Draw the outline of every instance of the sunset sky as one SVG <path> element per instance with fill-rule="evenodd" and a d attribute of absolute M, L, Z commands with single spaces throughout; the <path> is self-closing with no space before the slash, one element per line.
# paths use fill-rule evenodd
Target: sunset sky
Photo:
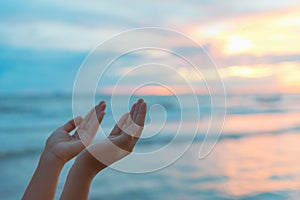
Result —
<path fill-rule="evenodd" d="M 89 52 L 99 44 L 114 35 L 129 29 L 147 27 L 161 27 L 176 30 L 191 38 L 206 49 L 218 67 L 218 71 L 224 82 L 227 92 L 266 93 L 300 93 L 300 2 L 296 0 L 266 0 L 240 1 L 236 0 L 222 1 L 211 0 L 189 1 L 131 1 L 120 3 L 116 1 L 68 1 L 49 0 L 44 1 L 32 0 L 25 1 L 13 0 L 5 0 L 0 2 L 0 63 L 0 93 L 52 92 L 67 92 L 71 93 L 76 74 L 82 62 Z M 134 59 L 146 62 L 145 57 L 158 58 L 163 55 L 144 52 L 143 56 L 137 55 L 129 56 L 112 71 L 112 77 L 104 77 L 100 92 L 111 93 L 114 86 L 112 79 L 118 80 L 134 63 Z M 196 75 L 186 66 L 182 64 L 177 69 L 178 74 L 198 86 L 194 89 L 199 93 L 203 92 L 201 82 L 202 78 Z M 172 73 L 168 78 L 168 82 L 176 89 L 175 93 L 183 93 L 187 90 Z M 171 92 L 158 86 L 147 86 L 146 94 L 167 94 Z M 132 81 L 122 85 L 121 93 L 127 91 L 127 84 L 132 86 L 139 76 L 132 76 Z M 186 48 L 182 42 L 171 39 L 167 41 L 177 48 Z M 156 35 L 152 39 L 156 41 L 165 40 L 162 35 Z M 148 72 L 148 78 L 157 76 L 156 72 Z M 117 51 L 117 47 L 106 52 Z M 213 76 L 205 78 L 214 80 Z M 172 65 L 180 64 L 168 63 Z"/>

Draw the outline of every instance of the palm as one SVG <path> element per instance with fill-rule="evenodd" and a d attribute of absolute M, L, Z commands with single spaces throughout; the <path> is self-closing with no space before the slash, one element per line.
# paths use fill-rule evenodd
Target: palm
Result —
<path fill-rule="evenodd" d="M 56 130 L 52 134 L 48 139 L 46 145 L 46 149 L 50 150 L 55 155 L 64 161 L 68 161 L 79 153 L 79 152 L 83 150 L 86 145 L 90 144 L 96 133 L 105 113 L 104 111 L 106 106 L 104 102 L 100 102 L 96 107 L 92 109 L 84 119 L 80 117 L 76 117 L 75 119 L 71 120 L 61 127 Z M 74 135 L 70 135 L 70 132 L 76 128 L 77 125 L 77 129 Z"/>
<path fill-rule="evenodd" d="M 139 100 L 136 104 L 134 104 L 130 112 L 125 114 L 119 121 L 115 126 L 111 132 L 108 138 L 98 143 L 92 145 L 88 147 L 88 151 L 102 164 L 107 166 L 121 159 L 131 153 L 142 132 L 144 124 L 146 112 L 146 104 L 143 100 Z M 82 156 L 86 155 L 86 153 L 83 153 Z"/>

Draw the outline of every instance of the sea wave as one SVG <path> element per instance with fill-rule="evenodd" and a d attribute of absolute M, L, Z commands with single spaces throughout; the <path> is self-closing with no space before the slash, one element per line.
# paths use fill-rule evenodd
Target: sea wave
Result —
<path fill-rule="evenodd" d="M 218 143 L 230 140 L 239 140 L 263 136 L 268 136 L 273 137 L 274 135 L 295 134 L 300 134 L 300 126 L 293 126 L 295 127 L 286 128 L 278 130 L 265 132 L 256 132 L 242 133 L 240 134 L 224 132 L 218 137 L 217 133 L 213 134 L 209 134 L 199 133 L 195 135 L 190 134 L 182 135 L 176 135 L 173 133 L 167 133 L 159 134 L 155 136 L 148 138 L 141 138 L 137 144 L 138 148 L 142 148 L 144 152 L 149 148 L 154 148 L 150 146 L 160 146 L 162 147 L 172 143 L 172 145 L 177 145 L 186 143 L 190 143 L 192 142 L 200 145 L 204 140 L 207 142 L 213 142 L 217 139 Z M 6 146 L 6 148 L 0 147 L 0 160 L 11 158 L 22 157 L 31 155 L 36 154 L 41 152 L 43 148 L 45 135 L 40 137 L 40 143 L 35 143 L 35 145 L 30 144 L 22 145 L 18 145 L 18 144 Z M 31 140 L 30 138 L 26 138 L 27 142 Z"/>

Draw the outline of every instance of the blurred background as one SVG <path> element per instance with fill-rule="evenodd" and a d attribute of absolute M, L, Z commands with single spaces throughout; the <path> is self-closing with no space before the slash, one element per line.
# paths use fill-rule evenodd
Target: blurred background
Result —
<path fill-rule="evenodd" d="M 34 171 L 48 135 L 59 126 L 72 117 L 72 96 L 74 81 L 82 63 L 92 49 L 104 41 L 121 32 L 129 29 L 147 27 L 161 27 L 178 31 L 195 41 L 207 51 L 216 65 L 219 74 L 210 76 L 210 68 L 204 66 L 206 77 L 210 83 L 212 93 L 221 103 L 212 105 L 218 109 L 225 108 L 222 99 L 222 88 L 216 86 L 222 78 L 226 90 L 227 114 L 222 133 L 213 151 L 204 159 L 198 160 L 199 149 L 205 138 L 205 132 L 202 125 L 208 124 L 212 113 L 211 97 L 205 86 L 203 78 L 195 73 L 191 67 L 175 61 L 173 57 L 160 52 L 143 51 L 124 56 L 107 71 L 96 90 L 96 100 L 104 99 L 108 102 L 107 115 L 103 123 L 103 129 L 107 134 L 114 124 L 113 107 L 110 103 L 113 93 L 116 100 L 116 104 L 127 110 L 134 100 L 142 96 L 147 101 L 151 116 L 147 115 L 147 124 L 146 137 L 139 141 L 136 152 L 153 152 L 167 145 L 174 139 L 178 124 L 182 122 L 188 126 L 200 125 L 195 138 L 192 130 L 185 128 L 173 148 L 185 146 L 192 137 L 193 143 L 181 157 L 169 166 L 154 172 L 145 174 L 132 174 L 109 169 L 105 170 L 96 177 L 91 188 L 90 199 L 268 199 L 300 199 L 300 165 L 299 159 L 300 122 L 300 4 L 298 0 L 209 1 L 205 0 L 177 1 L 105 1 L 87 0 L 70 1 L 4 0 L 0 2 L 0 199 L 20 199 Z M 113 88 L 118 80 L 137 65 L 150 62 L 167 63 L 176 69 L 177 75 L 161 70 L 140 71 L 134 74 L 114 93 Z M 139 41 L 151 36 L 156 43 L 166 43 L 176 50 L 200 59 L 206 59 L 181 41 L 159 34 L 128 39 Z M 145 78 L 164 80 L 173 88 L 173 92 L 159 85 L 149 85 L 136 91 L 132 95 L 130 90 L 137 82 Z M 177 77 L 178 75 L 188 81 L 194 88 L 199 105 L 194 106 L 191 102 L 192 95 Z M 72 161 L 63 169 L 57 193 L 58 198 Z M 195 119 L 192 114 L 188 115 L 182 121 L 180 113 L 193 113 L 196 109 L 200 110 L 201 119 Z M 121 43 L 103 53 L 106 57 L 126 44 Z M 132 163 L 142 169 L 151 166 L 151 162 Z M 83 103 L 87 101 L 84 93 L 90 89 L 88 84 L 80 97 Z M 170 154 L 161 154 L 157 162 L 168 158 Z M 126 102 L 127 95 L 131 96 L 130 103 Z M 150 138 L 152 132 L 158 133 Z"/>

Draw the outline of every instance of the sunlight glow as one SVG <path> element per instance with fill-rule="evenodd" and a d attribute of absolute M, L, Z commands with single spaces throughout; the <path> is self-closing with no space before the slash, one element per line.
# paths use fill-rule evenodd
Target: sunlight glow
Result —
<path fill-rule="evenodd" d="M 278 23 L 278 25 L 282 27 L 287 26 L 300 26 L 300 17 L 295 17 L 293 18 L 289 18 L 280 20 Z"/>
<path fill-rule="evenodd" d="M 221 76 L 228 84 L 232 84 L 237 88 L 240 86 L 233 83 L 240 81 L 244 78 L 246 83 L 248 78 L 255 79 L 259 79 L 264 82 L 264 86 L 269 91 L 275 92 L 279 90 L 284 93 L 300 93 L 300 70 L 299 61 L 285 61 L 290 54 L 293 58 L 300 53 L 300 39 L 299 35 L 300 31 L 300 6 L 292 8 L 281 9 L 274 11 L 258 13 L 241 16 L 237 19 L 230 18 L 212 21 L 189 28 L 189 32 L 200 44 L 209 46 L 210 53 L 214 59 L 216 57 L 224 68 L 218 68 Z M 241 89 L 236 89 L 238 92 L 262 91 L 261 87 L 258 87 L 249 82 L 249 84 L 240 85 Z M 257 61 L 250 61 L 249 58 L 257 58 Z M 273 59 L 278 56 L 284 61 Z M 231 58 L 236 58 L 236 62 L 231 60 Z M 242 55 L 240 60 L 238 55 Z M 229 63 L 227 66 L 227 57 Z"/>
<path fill-rule="evenodd" d="M 182 77 L 189 81 L 201 81 L 202 79 L 200 75 L 201 74 L 199 74 L 194 70 L 193 69 L 191 70 L 185 67 L 180 67 L 177 71 Z"/>
<path fill-rule="evenodd" d="M 272 68 L 269 66 L 255 65 L 257 66 L 232 66 L 225 68 L 219 70 L 222 77 L 223 78 L 237 77 L 246 78 L 261 78 L 271 76 L 273 75 Z"/>
<path fill-rule="evenodd" d="M 212 49 L 211 49 L 217 56 L 232 55 L 237 55 L 245 53 L 257 56 L 263 56 L 271 54 L 273 55 L 294 54 L 299 54 L 300 50 L 300 39 L 299 35 L 300 27 L 299 7 L 291 9 L 275 11 L 267 13 L 248 15 L 242 16 L 234 21 L 230 18 L 219 21 L 214 21 L 188 29 L 191 35 L 198 40 L 198 42 L 204 45 L 209 43 Z"/>
<path fill-rule="evenodd" d="M 251 40 L 245 38 L 240 36 L 234 35 L 229 37 L 229 42 L 228 46 L 225 51 L 227 53 L 236 53 L 245 52 L 245 51 L 253 48 L 254 46 Z"/>
<path fill-rule="evenodd" d="M 287 63 L 282 63 L 278 68 L 277 78 L 281 85 L 282 89 L 282 91 L 290 93 L 295 93 L 300 92 L 300 67 L 298 63 L 285 62 Z"/>
<path fill-rule="evenodd" d="M 172 95 L 172 91 L 171 91 L 168 89 L 164 87 L 160 86 L 152 85 L 148 85 L 150 86 L 146 86 L 142 88 L 137 91 L 136 92 L 137 95 L 149 95 L 164 96 L 168 96 Z"/>
<path fill-rule="evenodd" d="M 149 85 L 142 87 L 137 90 L 134 89 L 136 89 L 134 85 L 120 85 L 117 87 L 111 86 L 107 86 L 100 89 L 97 92 L 101 94 L 114 95 L 128 95 L 129 90 L 130 91 L 134 91 L 134 95 L 143 95 L 166 96 L 184 94 L 190 93 L 190 89 L 185 86 L 181 85 L 170 85 L 167 87 L 162 86 L 158 85 Z"/>

